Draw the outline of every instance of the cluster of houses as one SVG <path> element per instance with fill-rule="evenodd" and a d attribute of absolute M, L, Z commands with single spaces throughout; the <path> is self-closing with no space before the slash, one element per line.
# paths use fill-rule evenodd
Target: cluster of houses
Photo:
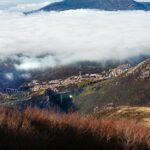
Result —
<path fill-rule="evenodd" d="M 93 81 L 104 80 L 104 77 L 102 75 L 98 74 L 85 74 L 87 75 L 72 76 L 63 80 L 61 79 L 56 80 L 52 80 L 48 82 L 40 82 L 37 80 L 33 80 L 32 82 L 28 83 L 28 86 L 31 87 L 32 91 L 36 92 L 37 91 L 41 90 L 50 89 L 53 91 L 58 92 L 61 87 L 68 87 L 72 85 L 76 85 L 84 81 Z"/>
<path fill-rule="evenodd" d="M 37 80 L 33 80 L 32 82 L 28 83 L 28 85 L 32 90 L 33 91 L 35 92 L 41 90 L 51 89 L 53 91 L 58 92 L 61 87 L 68 87 L 72 85 L 76 85 L 82 82 L 87 81 L 91 81 L 95 82 L 97 81 L 101 81 L 112 78 L 116 77 L 120 75 L 126 71 L 131 67 L 129 64 L 123 64 L 125 65 L 121 65 L 114 69 L 108 70 L 110 71 L 105 71 L 99 74 L 95 73 L 97 74 L 88 74 L 82 75 L 80 71 L 79 75 L 69 77 L 63 80 L 62 79 L 47 81 L 49 82 L 41 82 Z"/>
<path fill-rule="evenodd" d="M 120 65 L 116 68 L 112 69 L 109 70 L 110 74 L 109 72 L 109 77 L 117 77 L 128 70 L 129 68 L 130 70 L 131 66 L 130 64 L 122 64 L 124 65 Z"/>

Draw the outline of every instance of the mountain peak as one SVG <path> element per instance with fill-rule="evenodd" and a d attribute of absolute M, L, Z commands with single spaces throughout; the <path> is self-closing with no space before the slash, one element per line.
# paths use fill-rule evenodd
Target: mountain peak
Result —
<path fill-rule="evenodd" d="M 150 6 L 149 3 L 143 3 L 137 2 L 133 0 L 65 0 L 61 2 L 57 2 L 46 6 L 40 9 L 40 10 L 47 11 L 60 11 L 72 9 L 96 9 L 112 11 L 119 10 L 150 10 Z"/>
<path fill-rule="evenodd" d="M 134 75 L 135 77 L 135 74 L 138 79 L 143 79 L 148 78 L 149 80 L 150 76 L 150 58 L 142 62 L 130 70 L 127 74 L 130 75 Z"/>

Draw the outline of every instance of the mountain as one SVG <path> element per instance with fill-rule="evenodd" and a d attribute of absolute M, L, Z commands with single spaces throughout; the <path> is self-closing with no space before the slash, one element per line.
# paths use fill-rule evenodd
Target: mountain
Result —
<path fill-rule="evenodd" d="M 41 11 L 61 11 L 73 9 L 95 9 L 111 11 L 122 10 L 146 10 L 144 11 L 150 10 L 150 6 L 149 3 L 143 3 L 137 2 L 133 0 L 63 0 L 65 1 L 53 3 L 46 6 L 38 10 L 30 12 L 27 13 L 29 13 Z"/>
<path fill-rule="evenodd" d="M 149 106 L 150 104 L 150 92 L 149 94 L 150 88 L 150 59 L 149 59 L 145 61 L 144 61 L 136 66 L 128 70 L 128 71 L 121 75 L 115 78 L 106 80 L 107 81 L 100 82 L 90 86 L 86 86 L 83 93 L 82 92 L 79 96 L 75 97 L 75 101 L 81 109 L 80 111 L 83 113 L 92 112 L 95 108 L 99 108 L 100 109 L 106 106 L 111 103 L 118 106 L 122 105 L 139 106 L 145 106 L 143 105 Z"/>
<path fill-rule="evenodd" d="M 59 69 L 53 74 L 49 74 L 49 71 L 41 74 L 35 77 L 35 73 L 31 75 L 34 77 L 29 79 L 25 82 L 28 82 L 37 80 L 41 86 L 45 85 L 45 89 L 39 88 L 38 92 L 33 90 L 25 87 L 28 85 L 24 84 L 22 85 L 23 89 L 17 91 L 14 89 L 10 89 L 3 90 L 0 96 L 1 102 L 4 102 L 4 105 L 12 106 L 18 106 L 22 108 L 29 106 L 36 106 L 42 108 L 48 108 L 51 104 L 51 103 L 55 104 L 58 96 L 58 103 L 60 108 L 64 110 L 68 110 L 68 104 L 69 108 L 74 105 L 78 108 L 80 112 L 84 113 L 88 113 L 93 112 L 96 107 L 100 109 L 106 106 L 111 103 L 118 106 L 122 105 L 141 106 L 146 105 L 146 106 L 150 105 L 150 96 L 149 92 L 150 88 L 150 58 L 141 63 L 125 71 L 123 74 L 115 76 L 113 72 L 120 72 L 119 67 L 112 69 L 107 69 L 99 74 L 102 75 L 104 71 L 106 76 L 107 73 L 107 78 L 93 82 L 89 82 L 84 79 L 81 83 L 80 81 L 76 86 L 71 86 L 64 87 L 56 94 L 49 94 L 55 97 L 50 98 L 50 102 L 46 101 L 47 97 L 44 93 L 47 88 L 46 80 L 48 84 L 51 79 L 54 76 L 60 75 L 61 79 L 67 76 L 72 77 L 72 74 L 76 74 L 79 70 L 78 69 L 74 72 L 72 72 L 72 68 L 65 68 L 65 72 Z M 73 102 L 69 104 L 64 103 L 66 108 L 60 104 L 60 95 L 62 95 L 61 91 L 69 91 L 73 97 Z M 82 71 L 86 69 L 84 73 L 86 74 L 86 71 L 93 73 L 96 69 L 94 67 L 92 70 L 89 68 L 80 68 Z M 39 74 L 38 70 L 36 74 Z M 71 82 L 68 79 L 67 82 Z M 123 64 L 119 66 L 124 66 Z M 98 72 L 101 70 L 97 70 Z M 112 77 L 110 75 L 114 76 Z M 54 100 L 54 102 L 51 101 Z"/>

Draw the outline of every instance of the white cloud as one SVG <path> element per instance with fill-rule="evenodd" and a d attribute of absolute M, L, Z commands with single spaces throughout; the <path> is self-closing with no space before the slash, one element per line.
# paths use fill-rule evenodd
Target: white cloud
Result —
<path fill-rule="evenodd" d="M 23 73 L 25 74 L 22 74 L 19 76 L 25 79 L 28 79 L 32 76 L 28 73 Z"/>
<path fill-rule="evenodd" d="M 20 53 L 26 55 L 18 59 L 21 61 L 21 65 L 16 65 L 17 68 L 27 70 L 27 69 L 42 68 L 50 66 L 54 66 L 64 64 L 80 61 L 90 60 L 91 61 L 99 61 L 115 59 L 116 60 L 120 60 L 135 56 L 142 55 L 150 54 L 150 12 L 138 11 L 123 11 L 111 12 L 91 10 L 72 10 L 68 11 L 60 12 L 41 13 L 25 16 L 20 13 L 14 12 L 0 12 L 0 57 L 11 56 Z M 43 54 L 47 54 L 46 57 L 36 57 Z"/>
<path fill-rule="evenodd" d="M 14 78 L 14 77 L 13 73 L 6 73 L 5 76 L 5 78 L 9 80 L 13 80 Z"/>

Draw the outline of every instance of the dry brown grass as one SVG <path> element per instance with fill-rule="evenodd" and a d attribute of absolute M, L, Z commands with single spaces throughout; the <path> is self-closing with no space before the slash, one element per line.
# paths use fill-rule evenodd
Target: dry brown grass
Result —
<path fill-rule="evenodd" d="M 135 120 L 137 122 L 142 123 L 150 127 L 150 107 L 141 107 L 125 106 L 119 106 L 121 107 L 117 107 L 114 109 L 115 108 L 106 109 L 99 111 L 94 114 L 95 117 L 103 119 L 114 119 L 112 120 L 116 119 L 118 120 L 120 119 Z"/>
<path fill-rule="evenodd" d="M 113 121 L 104 121 L 94 118 L 91 116 L 80 117 L 79 115 L 75 114 L 62 115 L 54 113 L 48 111 L 40 110 L 36 108 L 28 108 L 22 113 L 16 110 L 12 110 L 8 109 L 0 108 L 0 150 L 7 150 L 11 149 L 18 150 L 31 150 L 29 149 L 44 150 L 67 149 L 72 150 L 82 148 L 90 149 L 113 150 L 150 150 L 150 128 L 146 127 L 141 124 L 137 124 L 133 121 L 128 122 L 127 120 Z"/>

